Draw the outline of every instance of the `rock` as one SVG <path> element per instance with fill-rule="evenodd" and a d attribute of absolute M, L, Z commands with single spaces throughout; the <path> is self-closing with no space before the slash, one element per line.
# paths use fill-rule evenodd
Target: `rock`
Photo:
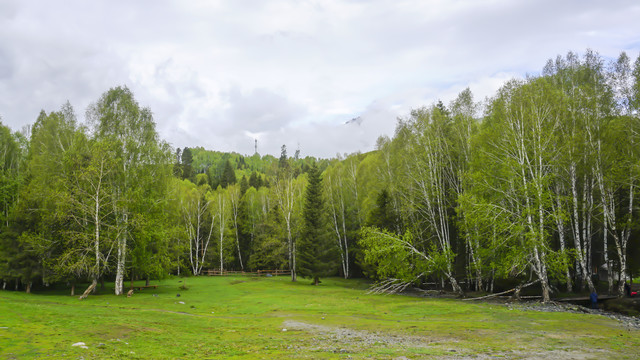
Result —
<path fill-rule="evenodd" d="M 153 294 L 153 297 L 158 297 L 158 294 Z"/>
<path fill-rule="evenodd" d="M 87 345 L 83 342 L 78 342 L 73 344 L 72 343 L 72 347 L 76 347 L 81 346 L 79 347 L 85 346 Z"/>
<path fill-rule="evenodd" d="M 177 297 L 180 297 L 181 295 L 179 293 L 175 296 Z"/>
<path fill-rule="evenodd" d="M 283 327 L 282 332 L 286 332 L 287 330 L 288 329 L 284 328 Z"/>
<path fill-rule="evenodd" d="M 177 302 L 180 304 L 185 304 L 185 302 L 181 301 Z"/>

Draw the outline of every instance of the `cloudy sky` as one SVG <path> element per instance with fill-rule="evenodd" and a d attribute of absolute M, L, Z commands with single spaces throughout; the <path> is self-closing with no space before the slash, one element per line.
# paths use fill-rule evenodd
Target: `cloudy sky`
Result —
<path fill-rule="evenodd" d="M 466 87 L 470 87 L 477 101 L 493 94 L 506 79 L 539 73 L 547 60 L 571 50 L 580 53 L 590 47 L 606 58 L 615 58 L 623 50 L 634 60 L 640 52 L 640 2 L 633 0 L 583 1 L 373 0 L 236 0 L 60 1 L 0 0 L 0 115 L 3 123 L 15 130 L 34 122 L 40 110 L 55 111 L 68 99 L 82 120 L 87 106 L 109 88 L 125 84 L 132 90 L 141 105 L 151 107 L 161 136 L 175 147 L 200 146 L 209 149 L 253 154 L 255 138 L 260 154 L 279 154 L 281 144 L 286 144 L 291 154 L 298 147 L 303 155 L 330 157 L 340 153 L 372 150 L 379 134 L 393 135 L 397 116 L 405 116 L 412 109 L 442 99 L 446 104 Z M 345 121 L 360 116 L 362 122 L 345 125 Z"/>

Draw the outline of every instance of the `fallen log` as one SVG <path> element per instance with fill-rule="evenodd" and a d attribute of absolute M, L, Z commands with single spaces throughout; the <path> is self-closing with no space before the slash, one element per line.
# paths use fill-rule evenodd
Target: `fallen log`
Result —
<path fill-rule="evenodd" d="M 486 295 L 486 296 L 471 298 L 461 299 L 464 301 L 479 300 L 491 298 L 496 297 L 513 292 L 514 292 L 514 296 L 516 300 L 520 298 L 519 294 L 522 289 L 535 284 L 539 282 L 541 280 L 536 280 L 526 284 L 522 284 L 512 289 L 498 293 Z"/>

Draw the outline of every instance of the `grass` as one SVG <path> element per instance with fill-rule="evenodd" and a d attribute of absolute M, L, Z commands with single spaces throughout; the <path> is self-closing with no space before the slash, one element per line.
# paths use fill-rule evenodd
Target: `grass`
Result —
<path fill-rule="evenodd" d="M 402 356 L 412 359 L 451 357 L 541 358 L 634 359 L 640 351 L 640 330 L 625 328 L 621 323 L 598 315 L 563 313 L 528 312 L 488 303 L 479 304 L 446 299 L 425 299 L 403 296 L 367 295 L 365 282 L 356 280 L 326 279 L 317 288 L 304 279 L 293 284 L 285 277 L 261 278 L 239 277 L 188 278 L 186 290 L 178 288 L 183 285 L 178 278 L 160 281 L 158 289 L 144 289 L 130 298 L 108 294 L 94 295 L 82 301 L 68 295 L 67 289 L 28 294 L 10 291 L 0 291 L 0 358 L 17 359 L 29 358 L 168 359 L 261 359 L 299 359 L 368 358 L 391 359 Z M 77 342 L 85 342 L 89 349 L 70 346 Z"/>

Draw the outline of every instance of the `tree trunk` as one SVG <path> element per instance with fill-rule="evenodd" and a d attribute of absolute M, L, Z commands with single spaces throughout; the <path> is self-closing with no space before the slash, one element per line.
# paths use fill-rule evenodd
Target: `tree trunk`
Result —
<path fill-rule="evenodd" d="M 126 237 L 125 239 L 124 234 L 121 239 L 119 239 L 117 246 L 117 264 L 115 284 L 115 295 L 123 295 L 123 288 L 125 265 Z"/>
<path fill-rule="evenodd" d="M 604 264 L 606 264 L 607 270 L 608 294 L 612 294 L 613 290 L 613 284 L 614 280 L 613 275 L 612 263 L 609 259 L 608 254 L 608 225 L 607 221 L 608 217 L 604 215 L 603 230 L 603 246 Z"/>
<path fill-rule="evenodd" d="M 121 235 L 118 240 L 117 248 L 117 264 L 115 284 L 115 295 L 123 295 L 123 285 L 125 273 L 125 267 L 126 255 L 127 243 L 126 228 L 128 221 L 127 216 L 125 213 L 123 216 L 123 223 L 124 229 Z"/>
<path fill-rule="evenodd" d="M 70 294 L 71 296 L 75 296 L 75 283 L 72 283 L 71 290 L 71 294 Z"/>
<path fill-rule="evenodd" d="M 27 294 L 30 294 L 31 293 L 31 289 L 32 283 L 30 280 L 29 282 L 27 282 L 26 286 L 26 290 L 25 290 Z"/>
<path fill-rule="evenodd" d="M 239 236 L 237 224 L 235 225 L 236 241 L 238 257 L 240 265 L 242 271 L 244 271 L 244 267 L 240 249 L 239 238 Z"/>
<path fill-rule="evenodd" d="M 97 283 L 96 279 L 94 279 L 91 284 L 84 292 L 79 298 L 79 300 L 81 300 L 87 298 L 88 296 L 93 290 L 97 285 Z"/>
<path fill-rule="evenodd" d="M 564 256 L 565 250 L 565 235 L 564 220 L 561 215 L 562 211 L 562 202 L 560 197 L 562 191 L 560 186 L 556 186 L 556 207 L 554 212 L 559 238 L 560 245 L 560 249 Z M 568 293 L 573 291 L 572 285 L 572 281 L 570 272 L 568 264 L 565 267 L 565 275 L 567 290 Z"/>

